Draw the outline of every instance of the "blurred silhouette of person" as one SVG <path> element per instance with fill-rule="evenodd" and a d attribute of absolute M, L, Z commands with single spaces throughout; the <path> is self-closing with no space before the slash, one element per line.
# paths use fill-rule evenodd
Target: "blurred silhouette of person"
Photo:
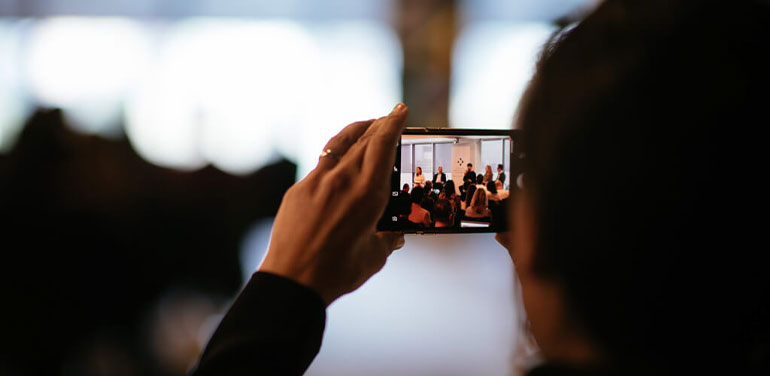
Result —
<path fill-rule="evenodd" d="M 414 179 L 414 183 L 416 187 L 417 186 L 424 187 L 425 185 L 426 180 L 424 175 L 423 175 L 421 167 L 417 167 Z"/>
<path fill-rule="evenodd" d="M 641 2 L 605 0 L 587 18 L 554 36 L 546 45 L 515 120 L 522 131 L 526 179 L 509 212 L 515 230 L 498 234 L 496 238 L 509 251 L 520 285 L 529 328 L 541 351 L 542 363 L 524 371 L 531 375 L 660 375 L 705 374 L 767 375 L 770 371 L 770 276 L 762 259 L 766 225 L 756 215 L 768 211 L 766 183 L 757 177 L 766 167 L 764 128 L 756 123 L 766 115 L 767 89 L 770 85 L 770 60 L 765 47 L 770 34 L 770 11 L 765 1 L 717 2 L 652 0 Z M 395 157 L 394 145 L 404 127 L 407 111 L 401 104 L 387 117 L 346 128 L 326 146 L 342 156 L 321 158 L 315 172 L 289 190 L 280 208 L 266 260 L 225 316 L 201 358 L 198 375 L 244 372 L 301 375 L 320 348 L 327 306 L 342 295 L 356 289 L 381 268 L 392 250 L 404 244 L 398 234 L 375 232 L 373 226 L 387 202 L 386 168 Z M 330 176 L 353 179 L 362 172 L 348 168 L 351 162 L 362 166 L 365 181 L 381 181 L 373 195 L 328 203 L 328 192 L 316 190 L 315 180 Z M 479 203 L 483 190 L 477 188 L 472 205 Z"/>
<path fill-rule="evenodd" d="M 402 191 L 406 193 L 409 193 L 410 188 L 408 183 L 405 183 L 402 188 Z"/>

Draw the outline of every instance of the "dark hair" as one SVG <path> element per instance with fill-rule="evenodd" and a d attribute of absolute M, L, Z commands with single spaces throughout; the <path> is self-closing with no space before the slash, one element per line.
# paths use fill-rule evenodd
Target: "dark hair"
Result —
<path fill-rule="evenodd" d="M 407 183 L 405 183 L 402 188 L 402 190 L 404 190 L 408 192 L 409 190 L 409 184 Z"/>
<path fill-rule="evenodd" d="M 444 184 L 443 188 L 443 192 L 447 195 L 445 196 L 449 197 L 454 194 L 455 194 L 455 184 L 453 180 L 449 180 Z"/>
<path fill-rule="evenodd" d="M 502 164 L 498 164 L 497 167 L 498 169 L 503 170 L 504 168 Z"/>
<path fill-rule="evenodd" d="M 767 119 L 767 91 L 770 87 L 767 45 L 770 20 L 767 6 L 754 2 L 686 2 L 655 0 L 632 2 L 605 0 L 592 15 L 545 47 L 537 72 L 525 94 L 517 120 L 524 131 L 526 182 L 535 212 L 537 234 L 534 264 L 537 274 L 557 282 L 566 300 L 567 316 L 600 346 L 610 367 L 622 368 L 627 373 L 661 374 L 714 367 L 751 368 L 760 375 L 770 368 L 768 337 L 768 273 L 761 271 L 758 249 L 760 230 L 748 210 L 766 202 L 766 192 L 756 186 L 756 173 L 766 170 L 759 133 L 765 130 L 754 119 Z"/>
<path fill-rule="evenodd" d="M 472 163 L 467 163 L 467 167 L 472 167 L 473 166 Z"/>
<path fill-rule="evenodd" d="M 479 184 L 483 183 L 484 179 L 484 175 L 482 174 L 478 174 L 477 177 L 477 184 Z"/>
<path fill-rule="evenodd" d="M 470 206 L 472 199 L 474 193 L 476 189 L 477 189 L 475 185 L 470 185 L 466 191 L 466 195 L 465 200 L 464 200 L 466 204 L 466 208 Z"/>
<path fill-rule="evenodd" d="M 432 187 L 432 182 L 428 180 L 426 180 L 425 183 L 425 194 L 428 195 L 430 194 L 433 186 Z"/>
<path fill-rule="evenodd" d="M 497 193 L 497 190 L 494 181 L 488 181 L 486 187 L 488 192 L 489 191 L 491 193 Z"/>
<path fill-rule="evenodd" d="M 424 195 L 424 190 L 422 187 L 418 186 L 414 188 L 413 187 L 411 194 L 413 203 L 421 204 L 422 199 Z"/>
<path fill-rule="evenodd" d="M 433 209 L 433 217 L 435 221 L 449 222 L 452 210 L 452 207 L 449 201 L 445 199 L 440 199 L 435 202 Z"/>

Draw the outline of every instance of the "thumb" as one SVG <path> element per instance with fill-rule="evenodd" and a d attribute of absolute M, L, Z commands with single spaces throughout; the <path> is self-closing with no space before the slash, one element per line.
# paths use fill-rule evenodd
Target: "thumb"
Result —
<path fill-rule="evenodd" d="M 377 235 L 387 247 L 388 255 L 394 250 L 399 249 L 404 246 L 405 242 L 403 233 L 399 232 L 378 232 Z"/>

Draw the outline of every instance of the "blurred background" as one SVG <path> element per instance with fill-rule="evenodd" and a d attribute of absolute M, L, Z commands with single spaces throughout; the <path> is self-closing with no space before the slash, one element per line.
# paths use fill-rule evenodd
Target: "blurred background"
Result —
<path fill-rule="evenodd" d="M 400 100 L 410 106 L 409 126 L 476 128 L 510 128 L 520 95 L 530 78 L 541 47 L 555 31 L 576 21 L 594 6 L 597 0 L 251 0 L 0 0 L 0 274 L 3 303 L 0 309 L 0 375 L 183 375 L 192 365 L 224 311 L 265 254 L 274 215 L 285 190 L 312 169 L 325 142 L 349 122 L 385 115 Z M 408 236 L 406 246 L 392 255 L 385 269 L 358 291 L 340 299 L 329 308 L 324 344 L 308 375 L 510 375 L 531 359 L 527 355 L 510 259 L 491 234 Z"/>

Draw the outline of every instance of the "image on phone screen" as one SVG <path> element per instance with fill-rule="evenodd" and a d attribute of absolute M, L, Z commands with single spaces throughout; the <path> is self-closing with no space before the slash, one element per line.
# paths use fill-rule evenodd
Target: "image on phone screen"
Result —
<path fill-rule="evenodd" d="M 516 158 L 518 133 L 513 130 L 498 130 L 407 128 L 402 135 L 397 149 L 391 177 L 390 199 L 383 216 L 378 223 L 378 230 L 411 233 L 441 233 L 496 232 L 506 231 L 508 227 L 507 213 L 512 192 L 518 190 L 517 179 L 521 172 L 520 158 Z"/>

